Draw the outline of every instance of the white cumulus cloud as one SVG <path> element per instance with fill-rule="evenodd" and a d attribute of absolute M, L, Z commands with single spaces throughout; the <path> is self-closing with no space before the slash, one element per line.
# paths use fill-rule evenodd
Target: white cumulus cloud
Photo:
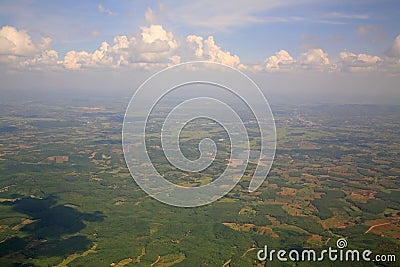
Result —
<path fill-rule="evenodd" d="M 265 69 L 268 71 L 272 71 L 287 70 L 291 68 L 295 62 L 294 58 L 285 50 L 279 50 L 281 51 L 275 53 L 275 55 L 271 56 L 265 60 Z"/>
<path fill-rule="evenodd" d="M 189 49 L 192 51 L 197 58 L 202 58 L 203 56 L 203 38 L 200 36 L 193 35 L 189 35 L 186 39 L 188 44 Z"/>
<path fill-rule="evenodd" d="M 224 64 L 250 72 L 263 72 L 296 71 L 303 70 L 359 72 L 377 71 L 391 73 L 400 73 L 400 35 L 396 37 L 384 55 L 379 56 L 360 53 L 342 52 L 337 56 L 330 59 L 325 51 L 320 48 L 314 48 L 295 56 L 283 49 L 268 57 L 262 62 L 242 63 L 239 56 L 219 46 L 213 36 L 206 37 L 195 35 L 180 36 L 176 38 L 173 32 L 166 30 L 162 25 L 156 24 L 141 27 L 137 33 L 129 36 L 125 35 L 116 35 L 111 42 L 102 42 L 97 49 L 90 51 L 67 51 L 63 57 L 51 48 L 52 39 L 48 37 L 42 37 L 37 41 L 26 30 L 19 30 L 11 26 L 3 26 L 0 30 L 0 63 L 17 68 L 40 69 L 61 69 L 76 70 L 88 68 L 111 68 L 128 67 L 148 69 L 161 68 L 191 60 L 208 60 Z M 148 8 L 147 16 L 152 15 Z"/>
<path fill-rule="evenodd" d="M 110 67 L 114 68 L 122 66 L 130 66 L 148 69 L 152 66 L 167 66 L 171 64 L 176 64 L 180 62 L 180 57 L 175 54 L 178 44 L 172 32 L 168 32 L 160 25 L 151 25 L 148 27 L 141 27 L 141 32 L 133 36 L 129 36 L 123 35 L 115 36 L 111 45 L 104 41 L 99 48 L 92 53 L 85 51 L 69 51 L 64 58 L 63 63 L 64 67 L 68 69 L 76 69 L 96 67 Z"/>
<path fill-rule="evenodd" d="M 229 51 L 225 51 L 221 49 L 221 47 L 216 44 L 213 36 L 209 36 L 207 39 L 203 39 L 203 37 L 194 35 L 189 35 L 186 39 L 189 50 L 195 55 L 196 59 L 203 60 L 208 60 L 224 64 L 231 66 L 238 66 L 240 63 L 240 58 L 236 55 L 232 55 Z"/>
<path fill-rule="evenodd" d="M 52 68 L 56 67 L 62 63 L 62 62 L 57 59 L 59 59 L 57 51 L 53 50 L 45 50 L 38 54 L 33 57 L 34 58 L 29 58 L 21 62 L 20 65 L 21 67 L 38 68 Z"/>
<path fill-rule="evenodd" d="M 298 65 L 302 68 L 309 69 L 323 70 L 330 65 L 330 61 L 326 52 L 319 48 L 315 48 L 317 49 L 311 49 L 304 53 L 300 54 L 297 60 Z"/>
<path fill-rule="evenodd" d="M 382 62 L 382 60 L 380 57 L 366 54 L 356 54 L 349 52 L 342 52 L 340 54 L 339 53 L 341 69 L 344 71 L 357 72 L 372 71 L 377 70 L 377 69 Z"/>
<path fill-rule="evenodd" d="M 3 26 L 0 30 L 0 55 L 3 56 L 23 56 L 21 57 L 31 56 L 46 49 L 51 45 L 52 39 L 48 37 L 42 37 L 39 43 L 33 42 L 31 37 L 26 31 L 22 30 L 18 30 L 14 27 L 10 26 Z"/>
<path fill-rule="evenodd" d="M 17 28 L 10 26 L 3 26 L 0 30 L 0 63 L 4 63 L 16 67 L 20 67 L 43 66 L 45 67 L 57 65 L 58 57 L 58 53 L 54 50 L 50 50 L 49 48 L 52 42 L 51 37 L 41 37 L 39 42 L 34 42 L 29 34 L 24 30 L 18 30 Z"/>
<path fill-rule="evenodd" d="M 240 63 L 240 59 L 237 55 L 233 55 L 228 51 L 223 51 L 219 46 L 215 44 L 214 38 L 213 36 L 209 36 L 205 41 L 204 39 L 204 55 L 206 55 L 209 60 L 217 62 L 231 66 L 235 66 L 239 64 Z"/>
<path fill-rule="evenodd" d="M 70 51 L 65 55 L 63 63 L 66 69 L 79 69 L 83 64 L 85 65 L 89 63 L 87 62 L 90 62 L 91 55 L 88 52 L 84 51 L 76 52 L 78 51 Z"/>
<path fill-rule="evenodd" d="M 158 42 L 164 42 L 172 49 L 177 48 L 177 43 L 172 32 L 168 32 L 161 26 L 163 25 L 151 25 L 148 27 L 141 27 L 142 32 L 141 33 L 142 41 L 147 44 L 154 44 Z"/>

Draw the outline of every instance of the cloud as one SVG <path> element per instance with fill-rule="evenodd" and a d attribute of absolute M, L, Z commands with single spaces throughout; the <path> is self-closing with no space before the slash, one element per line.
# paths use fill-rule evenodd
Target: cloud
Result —
<path fill-rule="evenodd" d="M 42 37 L 39 43 L 33 42 L 31 37 L 26 31 L 22 30 L 19 31 L 15 28 L 11 26 L 5 26 L 0 29 L 0 56 L 11 56 L 24 57 L 31 56 L 37 53 L 46 49 L 51 45 L 52 39 L 48 37 Z"/>
<path fill-rule="evenodd" d="M 161 41 L 161 42 L 166 41 L 169 47 L 171 48 L 175 48 L 177 47 L 177 43 L 174 39 L 173 33 L 165 31 L 161 25 L 152 25 L 148 27 L 141 27 L 142 32 L 141 34 L 143 42 L 147 44 L 153 44 L 158 42 Z"/>
<path fill-rule="evenodd" d="M 305 69 L 311 69 L 322 70 L 326 69 L 329 65 L 330 61 L 326 52 L 319 48 L 315 48 L 317 49 L 311 49 L 304 53 L 300 54 L 297 60 L 298 65 L 302 68 Z"/>
<path fill-rule="evenodd" d="M 276 0 L 260 1 L 256 0 L 240 1 L 235 1 L 229 4 L 222 1 L 204 0 L 206 1 L 194 1 L 186 2 L 176 7 L 176 6 L 165 4 L 165 8 L 169 14 L 175 14 L 167 19 L 177 24 L 182 25 L 198 27 L 209 29 L 213 31 L 228 31 L 232 28 L 255 24 L 270 22 L 284 22 L 288 21 L 287 17 L 270 17 L 266 18 L 265 15 L 260 15 L 264 12 L 267 12 L 275 9 L 298 4 L 299 1 L 291 0 Z"/>
<path fill-rule="evenodd" d="M 359 36 L 366 39 L 370 41 L 377 41 L 385 39 L 385 35 L 382 28 L 378 26 L 372 25 L 364 25 L 357 28 L 357 32 L 358 36 Z"/>
<path fill-rule="evenodd" d="M 67 52 L 63 60 L 63 66 L 67 69 L 75 70 L 83 68 L 104 67 L 117 67 L 129 64 L 127 60 L 128 60 L 130 53 L 128 49 L 134 41 L 134 38 L 131 39 L 126 36 L 116 36 L 113 41 L 115 45 L 111 46 L 106 42 L 102 42 L 99 48 L 92 53 L 85 51 L 71 51 Z"/>
<path fill-rule="evenodd" d="M 347 19 L 353 19 L 362 20 L 369 19 L 370 17 L 369 15 L 365 14 L 359 14 L 353 13 L 353 14 L 337 12 L 332 12 L 327 14 L 326 13 L 326 17 L 336 18 Z"/>
<path fill-rule="evenodd" d="M 278 52 L 274 54 L 276 55 L 268 57 L 265 61 L 265 69 L 268 71 L 272 71 L 287 70 L 291 68 L 295 62 L 294 58 L 286 51 L 285 50 L 281 50 Z"/>
<path fill-rule="evenodd" d="M 248 63 L 244 64 L 240 63 L 237 67 L 239 70 L 246 72 L 257 73 L 263 73 L 261 72 L 265 71 L 265 67 L 261 64 L 258 62 L 254 62 L 252 63 Z"/>
<path fill-rule="evenodd" d="M 339 42 L 344 40 L 346 38 L 342 35 L 329 34 L 325 36 L 316 36 L 304 34 L 303 34 L 301 35 L 300 36 L 300 40 L 303 42 L 310 43 L 310 42 L 312 43 L 324 41 L 324 42 L 328 41 L 329 42 Z"/>
<path fill-rule="evenodd" d="M 386 50 L 385 54 L 389 57 L 400 58 L 400 36 L 399 34 L 391 44 L 389 48 Z"/>
<path fill-rule="evenodd" d="M 57 51 L 53 50 L 45 50 L 38 54 L 33 57 L 34 58 L 29 58 L 23 61 L 18 65 L 25 68 L 32 68 L 37 69 L 46 68 L 44 69 L 54 68 L 60 65 L 62 62 L 58 60 L 58 55 Z"/>
<path fill-rule="evenodd" d="M 119 14 L 110 10 L 111 9 L 104 8 L 102 4 L 98 4 L 98 10 L 100 13 L 104 13 L 110 16 L 115 16 Z"/>
<path fill-rule="evenodd" d="M 186 39 L 188 44 L 189 49 L 191 50 L 198 59 L 202 59 L 203 57 L 203 38 L 200 36 L 193 35 L 189 35 Z"/>
<path fill-rule="evenodd" d="M 349 52 L 342 52 L 339 54 L 340 60 L 340 66 L 343 71 L 355 72 L 376 71 L 380 65 L 383 61 L 380 57 L 366 54 L 356 54 Z"/>
<path fill-rule="evenodd" d="M 219 46 L 215 44 L 214 38 L 213 36 L 209 36 L 205 41 L 204 39 L 204 55 L 206 55 L 207 59 L 213 61 L 217 62 L 231 66 L 235 66 L 239 64 L 240 62 L 240 58 L 236 55 L 231 55 L 231 53 L 227 51 L 223 51 Z"/>
<path fill-rule="evenodd" d="M 75 69 L 99 67 L 109 67 L 113 68 L 125 66 L 141 67 L 147 69 L 153 66 L 167 66 L 171 64 L 176 64 L 180 62 L 180 57 L 174 53 L 178 47 L 178 43 L 174 38 L 173 32 L 168 32 L 160 25 L 151 25 L 148 27 L 141 27 L 141 32 L 134 36 L 119 35 L 114 37 L 112 46 L 104 41 L 99 48 L 92 53 L 84 51 L 69 51 L 64 58 L 63 64 L 66 69 Z"/>
<path fill-rule="evenodd" d="M 148 27 L 141 27 L 141 32 L 140 37 L 142 38 L 137 38 L 138 41 L 135 48 L 139 51 L 135 59 L 136 62 L 143 62 L 151 64 L 162 63 L 169 64 L 175 62 L 179 62 L 178 57 L 179 57 L 176 53 L 178 48 L 178 44 L 174 37 L 173 32 L 168 32 L 160 25 L 151 25 Z"/>
<path fill-rule="evenodd" d="M 63 64 L 67 69 L 77 69 L 81 68 L 83 64 L 85 65 L 89 64 L 91 57 L 91 56 L 88 52 L 84 51 L 77 52 L 75 51 L 70 51 L 65 55 L 64 59 Z"/>
<path fill-rule="evenodd" d="M 385 71 L 392 74 L 396 73 L 396 74 L 400 73 L 400 35 L 398 35 L 387 50 L 385 52 L 386 58 L 385 56 L 383 67 Z"/>
<path fill-rule="evenodd" d="M 354 20 L 360 21 L 369 19 L 372 17 L 371 16 L 367 14 L 353 13 L 333 12 L 315 16 L 307 20 L 308 22 L 313 23 L 329 24 L 334 25 L 343 25 L 353 23 Z"/>
<path fill-rule="evenodd" d="M 319 37 L 305 34 L 303 34 L 300 36 L 300 40 L 303 41 L 309 42 L 310 41 L 315 41 L 319 40 Z"/>
<path fill-rule="evenodd" d="M 102 42 L 99 48 L 92 52 L 86 51 L 67 51 L 64 57 L 60 59 L 57 51 L 50 49 L 51 38 L 42 38 L 40 43 L 34 43 L 30 35 L 25 31 L 18 31 L 14 28 L 9 26 L 3 27 L 0 31 L 0 62 L 12 64 L 17 67 L 41 68 L 50 67 L 64 68 L 70 70 L 76 70 L 84 68 L 114 68 L 126 66 L 143 68 L 148 69 L 154 67 L 164 67 L 181 62 L 182 56 L 186 59 L 197 59 L 214 61 L 231 66 L 240 66 L 240 60 L 238 56 L 227 51 L 218 46 L 215 41 L 213 35 L 205 39 L 201 36 L 191 35 L 187 36 L 184 48 L 180 46 L 173 33 L 164 29 L 162 25 L 148 25 L 140 28 L 139 32 L 132 36 L 121 35 L 115 36 L 112 43 Z M 7 58 L 10 56 L 24 56 L 24 59 L 11 61 Z M 183 51 L 189 52 L 186 55 Z M 94 34 L 99 34 L 99 32 L 94 32 Z"/>
<path fill-rule="evenodd" d="M 94 29 L 91 33 L 91 35 L 96 36 L 98 36 L 102 34 L 102 31 L 99 29 Z"/>
<path fill-rule="evenodd" d="M 186 38 L 188 45 L 190 51 L 195 55 L 197 60 L 208 60 L 224 64 L 231 66 L 238 66 L 240 63 L 240 58 L 236 55 L 232 55 L 229 51 L 225 51 L 221 49 L 221 47 L 216 44 L 213 36 L 209 36 L 207 39 L 203 39 L 203 37 L 194 35 L 190 35 Z"/>
<path fill-rule="evenodd" d="M 151 24 L 155 23 L 155 15 L 153 10 L 149 7 L 148 7 L 145 12 L 145 21 L 147 24 Z"/>
<path fill-rule="evenodd" d="M 369 14 L 334 12 L 322 14 L 318 12 L 307 14 L 301 11 L 296 13 L 296 9 L 303 4 L 315 9 L 315 5 L 319 1 L 309 0 L 269 0 L 261 1 L 257 0 L 239 1 L 233 1 L 228 5 L 223 1 L 204 0 L 202 1 L 188 1 L 179 5 L 175 5 L 167 2 L 165 5 L 169 14 L 173 14 L 168 17 L 169 22 L 187 27 L 202 28 L 212 32 L 228 32 L 235 28 L 258 24 L 277 23 L 303 23 L 334 24 L 339 25 L 351 23 L 354 20 L 366 20 L 372 17 Z M 287 15 L 289 9 L 291 15 Z"/>
<path fill-rule="evenodd" d="M 18 30 L 11 26 L 0 27 L 0 63 L 16 68 L 39 69 L 60 69 L 75 70 L 93 68 L 114 68 L 127 67 L 147 69 L 162 68 L 185 61 L 194 60 L 208 60 L 232 66 L 248 72 L 269 72 L 311 70 L 325 71 L 362 72 L 386 72 L 391 74 L 400 72 L 400 35 L 394 40 L 383 56 L 370 55 L 361 53 L 342 52 L 335 58 L 330 59 L 324 50 L 317 47 L 300 54 L 296 57 L 283 49 L 268 57 L 262 62 L 242 63 L 239 56 L 219 46 L 212 35 L 205 37 L 197 35 L 189 35 L 184 39 L 180 37 L 176 38 L 172 32 L 165 29 L 162 25 L 156 24 L 141 27 L 136 34 L 130 36 L 124 35 L 116 35 L 111 42 L 103 42 L 93 51 L 67 51 L 64 57 L 60 57 L 57 51 L 51 49 L 52 38 L 44 37 L 35 42 L 29 33 L 23 30 Z M 308 40 L 308 35 L 302 38 Z M 366 29 L 360 29 L 361 33 Z"/>
<path fill-rule="evenodd" d="M 49 37 L 41 37 L 39 42 L 34 42 L 31 37 L 26 31 L 17 29 L 11 26 L 3 26 L 0 30 L 0 63 L 7 64 L 14 67 L 22 68 L 36 66 L 42 66 L 46 68 L 57 65 L 58 55 L 55 50 L 48 50 L 53 40 Z"/>

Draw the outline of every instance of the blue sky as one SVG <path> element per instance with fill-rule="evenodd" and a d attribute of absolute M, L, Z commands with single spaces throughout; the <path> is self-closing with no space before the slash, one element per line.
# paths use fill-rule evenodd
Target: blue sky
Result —
<path fill-rule="evenodd" d="M 77 72 L 125 71 L 129 69 L 135 71 L 152 71 L 181 62 L 192 60 L 211 60 L 233 66 L 256 76 L 273 75 L 277 73 L 296 74 L 306 71 L 323 76 L 333 72 L 360 75 L 380 73 L 380 78 L 398 76 L 400 69 L 400 1 L 367 0 L 339 1 L 287 0 L 245 1 L 47 1 L 1 1 L 0 6 L 0 67 L 4 72 L 3 87 L 15 88 L 21 75 L 30 76 L 29 72 L 53 72 L 70 77 Z"/>
<path fill-rule="evenodd" d="M 1 26 L 8 25 L 26 30 L 34 36 L 44 35 L 54 38 L 53 47 L 62 54 L 69 50 L 80 49 L 95 50 L 103 40 L 110 41 L 117 34 L 134 34 L 142 26 L 146 24 L 144 16 L 147 9 L 151 8 L 154 13 L 154 22 L 163 25 L 167 30 L 171 30 L 178 35 L 199 34 L 204 36 L 213 35 L 222 46 L 251 60 L 259 60 L 260 55 L 268 56 L 281 49 L 289 49 L 295 53 L 307 47 L 317 46 L 325 48 L 329 52 L 335 53 L 345 49 L 359 53 L 371 53 L 378 54 L 384 52 L 389 42 L 399 34 L 400 3 L 396 1 L 364 1 L 245 1 L 236 7 L 230 3 L 213 3 L 222 1 L 200 1 L 195 6 L 189 1 L 170 1 L 166 2 L 144 1 L 1 1 Z M 363 36 L 357 32 L 359 27 L 376 26 Z M 247 12 L 230 12 L 236 9 L 243 9 L 247 4 L 255 6 Z M 99 11 L 99 4 L 103 7 L 104 11 Z M 95 31 L 99 34 L 93 37 Z"/>

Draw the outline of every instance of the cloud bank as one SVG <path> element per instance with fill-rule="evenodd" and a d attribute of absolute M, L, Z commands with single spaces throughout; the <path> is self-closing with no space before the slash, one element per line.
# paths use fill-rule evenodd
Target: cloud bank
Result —
<path fill-rule="evenodd" d="M 213 36 L 204 37 L 196 35 L 180 36 L 175 36 L 173 32 L 167 30 L 160 24 L 150 24 L 153 20 L 151 10 L 148 10 L 146 20 L 149 25 L 141 27 L 135 35 L 116 35 L 111 43 L 103 41 L 95 51 L 67 51 L 63 57 L 56 51 L 51 49 L 52 37 L 43 37 L 35 42 L 32 37 L 27 31 L 10 26 L 3 26 L 0 30 L 0 64 L 16 69 L 31 69 L 44 70 L 48 69 L 67 70 L 79 70 L 93 68 L 126 68 L 157 69 L 192 60 L 208 60 L 224 64 L 251 72 L 272 72 L 305 71 L 330 72 L 386 72 L 392 74 L 400 74 L 400 35 L 392 42 L 383 55 L 371 55 L 362 53 L 358 54 L 347 51 L 341 52 L 337 55 L 330 55 L 321 48 L 310 49 L 295 56 L 283 49 L 267 57 L 263 62 L 248 64 L 241 61 L 239 55 L 221 48 Z M 106 9 L 99 7 L 99 11 L 109 13 Z"/>

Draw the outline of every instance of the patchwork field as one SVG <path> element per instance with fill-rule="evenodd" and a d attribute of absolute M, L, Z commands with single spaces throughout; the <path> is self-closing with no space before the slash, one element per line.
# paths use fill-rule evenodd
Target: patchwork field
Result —
<path fill-rule="evenodd" d="M 394 254 L 400 259 L 400 124 L 400 108 L 391 106 L 336 105 L 292 107 L 273 107 L 278 133 L 278 141 L 275 161 L 267 179 L 258 191 L 250 194 L 247 190 L 254 165 L 249 166 L 244 177 L 228 195 L 213 204 L 196 208 L 176 208 L 161 203 L 146 195 L 135 183 L 126 167 L 121 148 L 121 131 L 125 100 L 109 99 L 106 103 L 92 99 L 81 102 L 63 100 L 50 104 L 39 102 L 26 105 L 22 102 L 8 102 L 0 106 L 2 114 L 0 124 L 0 266 L 256 266 L 264 263 L 257 261 L 256 252 L 265 245 L 275 249 L 312 248 L 319 250 L 335 245 L 338 238 L 345 237 L 351 248 L 370 249 L 375 253 Z M 185 186 L 200 186 L 211 182 L 214 176 L 226 167 L 229 144 L 221 129 L 202 127 L 201 123 L 187 128 L 182 140 L 183 151 L 189 158 L 198 156 L 197 141 L 204 136 L 215 139 L 219 149 L 216 162 L 208 171 L 195 176 L 176 171 L 166 163 L 155 140 L 150 150 L 158 168 L 173 182 Z M 283 266 L 270 261 L 267 266 Z M 300 261 L 296 266 L 310 266 Z"/>

